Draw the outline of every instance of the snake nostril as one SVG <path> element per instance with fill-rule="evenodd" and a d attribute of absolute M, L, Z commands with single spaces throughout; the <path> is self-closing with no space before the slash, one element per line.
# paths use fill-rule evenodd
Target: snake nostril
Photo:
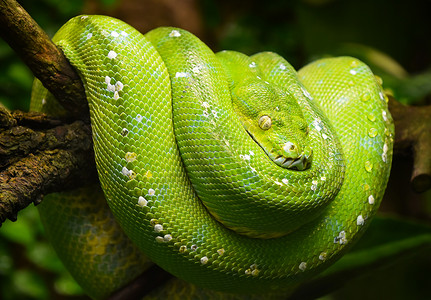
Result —
<path fill-rule="evenodd" d="M 297 156 L 298 154 L 298 150 L 297 152 L 298 147 L 293 143 L 291 142 L 287 142 L 283 145 L 282 149 L 283 147 L 284 152 L 286 152 L 287 156 L 291 157 L 292 158 L 296 158 L 292 156 Z"/>

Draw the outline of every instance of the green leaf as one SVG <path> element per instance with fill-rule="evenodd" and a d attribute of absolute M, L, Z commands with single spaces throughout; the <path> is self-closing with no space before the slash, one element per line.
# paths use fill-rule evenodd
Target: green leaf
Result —
<path fill-rule="evenodd" d="M 56 290 L 59 294 L 66 295 L 84 295 L 84 291 L 82 289 L 76 282 L 72 277 L 69 272 L 63 272 L 59 278 L 55 281 L 54 285 Z"/>
<path fill-rule="evenodd" d="M 49 293 L 45 284 L 41 278 L 37 273 L 27 270 L 16 270 L 12 275 L 13 288 L 17 290 L 18 294 L 26 295 L 33 298 L 42 299 L 47 299 L 49 294 Z"/>
<path fill-rule="evenodd" d="M 33 245 L 36 239 L 37 229 L 34 225 L 35 223 L 35 214 L 37 211 L 31 209 L 31 207 L 29 207 L 19 212 L 19 221 L 13 222 L 6 220 L 2 225 L 0 229 L 0 236 L 2 236 L 10 241 L 26 246 Z"/>
<path fill-rule="evenodd" d="M 33 247 L 27 248 L 27 258 L 34 263 L 40 267 L 44 269 L 52 271 L 58 273 L 63 272 L 64 268 L 63 264 L 58 258 L 56 254 L 51 245 L 47 242 L 41 242 L 36 243 Z"/>

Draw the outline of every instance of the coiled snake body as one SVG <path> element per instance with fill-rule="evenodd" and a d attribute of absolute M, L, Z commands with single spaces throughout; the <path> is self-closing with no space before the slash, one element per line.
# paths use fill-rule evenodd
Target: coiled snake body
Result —
<path fill-rule="evenodd" d="M 319 60 L 296 72 L 288 62 L 274 53 L 266 52 L 249 57 L 233 51 L 225 51 L 215 54 L 197 38 L 188 32 L 177 28 L 158 28 L 144 35 L 119 20 L 102 16 L 79 16 L 71 20 L 59 30 L 54 39 L 81 76 L 89 100 L 96 163 L 102 188 L 110 208 L 127 235 L 151 260 L 176 276 L 203 287 L 227 292 L 260 293 L 276 290 L 294 284 L 330 266 L 363 231 L 376 211 L 383 195 L 390 170 L 392 155 L 393 125 L 382 88 L 367 66 L 353 57 L 344 57 Z M 36 81 L 31 107 L 51 113 L 58 109 L 44 89 Z M 47 227 L 56 215 L 63 219 L 75 210 L 70 208 L 59 210 L 47 202 L 41 205 L 41 213 Z M 63 239 L 56 242 L 65 261 L 77 255 Z M 68 235 L 56 223 L 48 231 L 60 231 L 59 236 Z"/>

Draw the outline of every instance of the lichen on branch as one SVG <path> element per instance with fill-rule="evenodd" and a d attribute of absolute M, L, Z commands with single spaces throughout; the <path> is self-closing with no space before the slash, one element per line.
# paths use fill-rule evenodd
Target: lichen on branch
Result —
<path fill-rule="evenodd" d="M 9 113 L 4 107 L 0 105 L 0 225 L 7 219 L 16 220 L 17 212 L 32 203 L 39 204 L 44 194 L 57 192 L 82 185 L 89 182 L 97 180 L 92 147 L 90 126 L 81 121 L 65 124 L 58 120 L 50 118 L 41 113 L 25 113 L 21 112 Z"/>

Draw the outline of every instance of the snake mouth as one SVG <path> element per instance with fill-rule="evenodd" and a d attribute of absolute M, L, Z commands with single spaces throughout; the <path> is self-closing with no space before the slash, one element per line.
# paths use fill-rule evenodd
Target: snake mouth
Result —
<path fill-rule="evenodd" d="M 285 157 L 281 155 L 277 155 L 279 156 L 273 158 L 269 155 L 272 160 L 278 165 L 284 168 L 285 168 L 302 171 L 310 167 L 311 166 L 312 150 L 309 154 L 303 153 L 302 153 L 297 157 L 294 158 L 290 157 Z"/>
<path fill-rule="evenodd" d="M 307 169 L 311 166 L 312 156 L 313 152 L 311 148 L 308 153 L 303 152 L 295 157 L 288 157 L 281 155 L 273 150 L 269 151 L 257 141 L 253 134 L 246 130 L 249 135 L 262 149 L 266 153 L 270 160 L 271 160 L 279 166 L 284 168 L 301 171 Z"/>

